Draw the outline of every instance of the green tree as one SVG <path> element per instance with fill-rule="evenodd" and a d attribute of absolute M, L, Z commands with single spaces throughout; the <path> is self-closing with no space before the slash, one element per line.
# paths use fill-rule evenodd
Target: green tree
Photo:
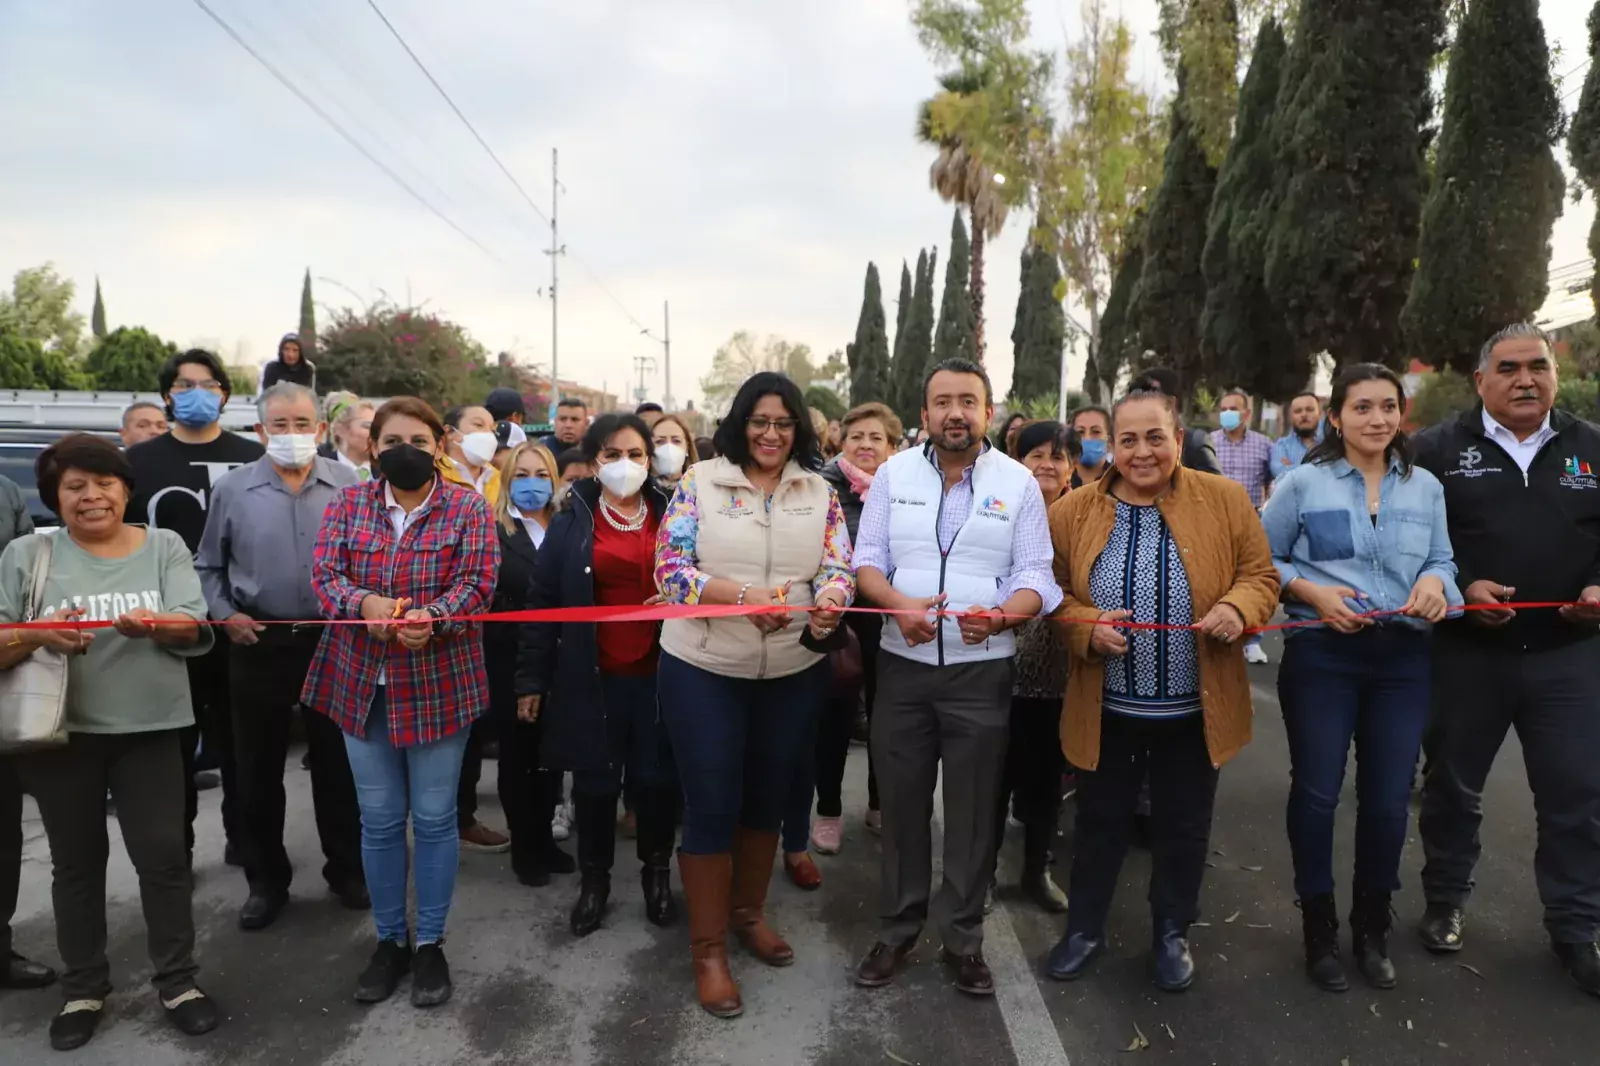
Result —
<path fill-rule="evenodd" d="M 978 360 L 976 318 L 969 286 L 970 246 L 959 208 L 954 214 L 951 233 L 951 250 L 946 265 L 945 280 L 932 356 L 935 362 L 957 357 Z"/>
<path fill-rule="evenodd" d="M 1569 158 L 1576 173 L 1592 194 L 1600 194 L 1600 2 L 1596 2 L 1588 18 L 1589 41 L 1588 46 L 1589 64 L 1575 113 L 1572 118 L 1568 141 Z M 1597 213 L 1588 241 L 1591 258 L 1600 260 L 1600 213 Z M 1591 292 L 1595 307 L 1600 310 L 1600 270 L 1596 270 Z"/>
<path fill-rule="evenodd" d="M 1053 399 L 1059 394 L 1062 351 L 1066 340 L 1066 322 L 1061 300 L 1062 282 L 1058 259 L 1050 251 L 1029 246 L 1022 252 L 1022 278 L 1017 315 L 1012 334 L 1014 361 L 1012 380 L 1007 402 L 1008 407 L 1042 398 Z"/>
<path fill-rule="evenodd" d="M 1143 244 L 1143 217 L 1136 215 L 1123 239 L 1123 257 L 1111 285 L 1094 343 L 1094 355 L 1086 374 L 1086 392 L 1096 399 L 1111 395 L 1122 368 L 1134 366 L 1141 360 L 1144 349 L 1139 339 L 1137 294 L 1144 263 Z"/>
<path fill-rule="evenodd" d="M 307 267 L 303 280 L 298 332 L 301 342 L 303 359 L 314 360 L 316 352 L 317 331 L 310 273 Z"/>
<path fill-rule="evenodd" d="M 1239 6 L 1236 0 L 1158 0 L 1160 21 L 1158 35 L 1168 67 L 1180 77 L 1185 90 L 1178 103 L 1197 143 L 1212 167 L 1221 165 L 1230 144 L 1239 91 L 1237 72 L 1239 57 Z"/>
<path fill-rule="evenodd" d="M 1285 402 L 1304 387 L 1312 372 L 1310 352 L 1293 352 L 1283 316 L 1271 301 L 1264 282 L 1266 233 L 1273 216 L 1273 168 L 1272 123 L 1288 45 L 1279 23 L 1270 18 L 1262 23 L 1249 70 L 1240 93 L 1236 131 L 1229 151 L 1219 171 L 1202 262 L 1207 291 L 1202 321 L 1202 353 L 1207 378 L 1217 384 L 1240 387 L 1275 402 Z"/>
<path fill-rule="evenodd" d="M 382 300 L 360 310 L 343 308 L 334 312 L 318 343 L 323 355 L 318 367 L 318 385 L 325 391 L 344 389 L 368 396 L 417 396 L 438 407 L 465 402 L 482 402 L 482 374 L 491 361 L 486 349 L 463 327 L 436 314 Z"/>
<path fill-rule="evenodd" d="M 1402 5 L 1383 0 L 1302 0 L 1274 121 L 1276 213 L 1267 239 L 1265 278 L 1269 294 L 1286 317 L 1294 355 L 1328 351 L 1337 365 L 1371 360 L 1399 367 L 1406 356 L 1399 320 L 1414 269 L 1416 241 L 1426 183 L 1427 130 L 1433 113 L 1428 76 L 1443 33 L 1443 0 L 1417 0 Z"/>
<path fill-rule="evenodd" d="M 1411 398 L 1406 411 L 1408 421 L 1420 427 L 1430 426 L 1473 409 L 1479 401 L 1473 382 L 1470 378 L 1448 370 L 1425 373 Z"/>
<path fill-rule="evenodd" d="M 80 357 L 83 348 L 84 316 L 71 310 L 76 288 L 71 281 L 60 277 L 50 262 L 38 267 L 21 269 L 14 275 L 11 294 L 0 293 L 0 329 L 7 329 L 26 339 L 37 340 L 45 349 L 57 352 L 70 361 Z"/>
<path fill-rule="evenodd" d="M 1529 320 L 1547 296 L 1551 230 L 1561 211 L 1565 182 L 1552 147 L 1562 134 L 1563 116 L 1549 73 L 1549 53 L 1536 0 L 1476 0 L 1467 9 L 1452 46 L 1432 186 L 1423 210 L 1416 272 L 1402 318 L 1411 352 L 1437 367 L 1448 366 L 1464 374 L 1474 369 L 1481 340 L 1509 322 Z"/>
<path fill-rule="evenodd" d="M 1143 342 L 1178 373 L 1185 396 L 1201 382 L 1200 323 L 1206 300 L 1206 285 L 1201 263 L 1206 237 L 1206 224 L 1218 174 L 1210 164 L 1184 105 L 1187 78 L 1180 68 L 1177 95 L 1172 107 L 1171 132 L 1166 149 L 1162 183 L 1155 196 L 1146 222 L 1143 265 L 1138 289 L 1138 329 Z"/>
<path fill-rule="evenodd" d="M 847 412 L 847 408 L 837 392 L 830 388 L 820 385 L 814 385 L 804 390 L 804 398 L 807 406 L 816 409 L 831 421 L 841 420 Z"/>
<path fill-rule="evenodd" d="M 889 393 L 881 399 L 892 404 L 892 369 L 894 361 L 898 359 L 905 340 L 913 302 L 913 283 L 909 267 L 903 259 L 896 315 L 896 332 L 893 340 L 892 357 L 885 376 L 889 383 Z"/>
<path fill-rule="evenodd" d="M 891 405 L 906 426 L 920 425 L 922 379 L 932 359 L 934 326 L 934 316 L 932 290 L 937 258 L 936 250 L 919 252 L 911 308 L 906 327 L 906 339 L 891 369 L 894 399 Z"/>
<path fill-rule="evenodd" d="M 177 345 L 162 340 L 156 335 L 138 327 L 120 327 L 101 340 L 85 359 L 84 368 L 93 381 L 95 388 L 110 391 L 155 391 L 158 387 L 158 372 L 167 359 L 178 353 Z"/>
<path fill-rule="evenodd" d="M 749 331 L 739 330 L 715 352 L 710 372 L 699 383 L 708 408 L 719 416 L 725 412 L 739 388 L 747 379 L 758 372 L 770 371 L 787 374 L 803 391 L 810 387 L 814 378 L 829 376 L 829 371 L 817 368 L 813 362 L 811 350 L 807 345 L 793 343 L 773 335 L 761 339 Z"/>
<path fill-rule="evenodd" d="M 38 339 L 24 336 L 12 329 L 0 325 L 0 389 L 84 390 L 92 385 L 78 363 L 57 350 L 47 349 Z"/>
<path fill-rule="evenodd" d="M 107 333 L 105 309 L 99 280 L 96 276 L 94 301 L 91 316 L 91 333 L 97 340 L 105 338 Z"/>
<path fill-rule="evenodd" d="M 852 404 L 885 400 L 890 393 L 889 370 L 890 364 L 885 311 L 883 306 L 879 274 L 875 264 L 869 262 L 865 278 L 863 299 L 854 342 L 850 347 L 850 395 Z"/>

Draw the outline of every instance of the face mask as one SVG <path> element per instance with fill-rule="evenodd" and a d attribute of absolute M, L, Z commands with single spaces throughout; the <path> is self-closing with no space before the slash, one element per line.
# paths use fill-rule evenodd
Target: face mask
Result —
<path fill-rule="evenodd" d="M 200 428 L 215 423 L 220 415 L 222 402 L 220 397 L 204 389 L 191 388 L 172 395 L 171 404 L 175 420 L 180 424 L 189 428 Z"/>
<path fill-rule="evenodd" d="M 653 466 L 656 474 L 663 477 L 677 476 L 682 470 L 687 457 L 686 448 L 673 443 L 656 444 L 653 460 Z"/>
<path fill-rule="evenodd" d="M 1104 461 L 1107 449 L 1106 440 L 1102 438 L 1084 438 L 1082 442 L 1081 462 L 1083 466 L 1096 467 Z"/>
<path fill-rule="evenodd" d="M 1231 431 L 1237 429 L 1242 423 L 1242 413 L 1234 410 L 1229 410 L 1220 412 L 1219 417 L 1219 422 L 1222 428 L 1226 431 Z"/>
<path fill-rule="evenodd" d="M 427 485 L 434 475 L 434 456 L 406 442 L 386 448 L 377 456 L 378 466 L 384 478 L 395 488 L 405 491 L 416 491 Z"/>
<path fill-rule="evenodd" d="M 266 453 L 271 460 L 281 466 L 299 469 L 309 466 L 317 455 L 318 440 L 315 434 L 290 434 L 269 435 L 266 447 Z"/>
<path fill-rule="evenodd" d="M 510 483 L 510 499 L 519 512 L 525 515 L 533 514 L 543 510 L 552 498 L 553 488 L 549 480 L 530 476 L 517 476 Z"/>
<path fill-rule="evenodd" d="M 604 464 L 600 467 L 597 476 L 603 487 L 618 497 L 627 498 L 638 492 L 649 474 L 645 465 L 623 458 Z"/>
<path fill-rule="evenodd" d="M 491 432 L 474 432 L 463 435 L 461 439 L 461 451 L 471 463 L 481 466 L 490 463 L 493 459 L 498 447 L 497 437 Z"/>

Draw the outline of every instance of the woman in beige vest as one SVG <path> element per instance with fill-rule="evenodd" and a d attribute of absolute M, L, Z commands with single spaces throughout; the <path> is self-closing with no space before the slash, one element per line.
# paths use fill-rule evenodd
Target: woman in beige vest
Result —
<path fill-rule="evenodd" d="M 704 1009 L 723 1018 L 742 1013 L 742 1001 L 728 968 L 725 939 L 730 921 L 741 944 L 770 966 L 789 966 L 794 952 L 764 920 L 764 906 L 778 842 L 784 800 L 801 760 L 813 757 L 817 716 L 830 681 L 825 655 L 811 646 L 838 639 L 837 626 L 854 593 L 849 533 L 839 498 L 819 474 L 821 452 L 798 386 L 782 374 L 762 372 L 744 382 L 716 433 L 717 459 L 702 461 L 683 476 L 661 525 L 656 558 L 656 584 L 667 601 L 688 604 L 787 607 L 795 610 L 735 617 L 671 619 L 662 625 L 659 700 L 684 790 L 683 834 L 679 862 L 688 911 L 698 994 Z"/>

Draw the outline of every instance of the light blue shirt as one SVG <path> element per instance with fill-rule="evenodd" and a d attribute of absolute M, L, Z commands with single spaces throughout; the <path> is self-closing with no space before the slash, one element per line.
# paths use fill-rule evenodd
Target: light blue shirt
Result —
<path fill-rule="evenodd" d="M 1320 585 L 1343 585 L 1356 590 L 1364 598 L 1348 604 L 1357 612 L 1398 609 L 1408 601 L 1411 589 L 1422 576 L 1439 577 L 1451 608 L 1463 605 L 1447 528 L 1443 488 L 1436 476 L 1419 466 L 1404 478 L 1397 458 L 1381 482 L 1379 510 L 1375 524 L 1367 510 L 1364 476 L 1343 458 L 1330 463 L 1302 464 L 1282 475 L 1261 516 L 1284 589 L 1298 577 Z M 1285 597 L 1285 610 L 1291 619 L 1314 619 L 1318 615 L 1310 605 Z M 1384 620 L 1426 629 L 1424 621 L 1398 616 Z"/>
<path fill-rule="evenodd" d="M 1274 478 L 1279 477 L 1301 464 L 1312 446 L 1322 441 L 1324 432 L 1323 423 L 1319 422 L 1315 436 L 1309 445 L 1293 432 L 1274 441 L 1270 454 L 1270 464 Z"/>

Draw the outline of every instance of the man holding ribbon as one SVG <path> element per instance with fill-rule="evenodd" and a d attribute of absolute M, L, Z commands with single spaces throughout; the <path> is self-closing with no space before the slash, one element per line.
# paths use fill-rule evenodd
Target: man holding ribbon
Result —
<path fill-rule="evenodd" d="M 1038 483 L 1026 467 L 992 447 L 984 437 L 993 414 L 991 383 L 980 364 L 951 358 L 934 366 L 924 381 L 922 415 L 929 443 L 900 453 L 879 466 L 860 520 L 855 558 L 861 596 L 896 612 L 883 630 L 871 748 L 878 773 L 883 818 L 882 923 L 876 942 L 856 970 L 856 983 L 869 988 L 888 984 L 917 943 L 930 908 L 932 798 L 942 761 L 944 770 L 944 877 L 937 902 L 944 957 L 961 992 L 992 996 L 995 984 L 982 955 L 983 907 L 997 846 L 996 822 L 1009 729 L 1014 643 L 1010 629 L 1059 605 L 1062 595 L 1051 574 L 1052 554 L 1044 502 Z"/>
<path fill-rule="evenodd" d="M 1429 759 L 1419 823 L 1426 855 L 1422 878 L 1428 906 L 1418 931 L 1426 948 L 1436 953 L 1454 953 L 1464 947 L 1465 905 L 1472 891 L 1486 778 L 1509 728 L 1517 730 L 1537 813 L 1536 878 L 1553 949 L 1578 987 L 1600 997 L 1600 714 L 1600 628 L 1600 428 L 1553 408 L 1557 384 L 1556 361 L 1548 338 L 1534 326 L 1518 323 L 1499 331 L 1484 344 L 1474 376 L 1482 404 L 1465 415 L 1430 428 L 1417 437 L 1417 462 L 1441 480 L 1467 618 L 1440 626 L 1434 649 L 1433 716 L 1425 746 Z M 1572 604 L 1557 610 L 1516 607 L 1552 601 Z"/>

